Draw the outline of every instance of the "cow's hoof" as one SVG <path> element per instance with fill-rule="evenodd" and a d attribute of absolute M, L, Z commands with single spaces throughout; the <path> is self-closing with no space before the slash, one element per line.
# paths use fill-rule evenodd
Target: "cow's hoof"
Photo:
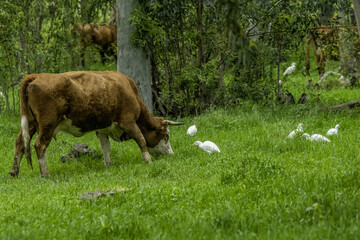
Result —
<path fill-rule="evenodd" d="M 42 170 L 41 173 L 41 177 L 49 177 L 50 175 L 47 169 L 46 170 Z"/>
<path fill-rule="evenodd" d="M 145 162 L 150 163 L 152 162 L 150 154 L 147 152 L 142 152 L 142 157 Z"/>
<path fill-rule="evenodd" d="M 18 177 L 19 173 L 19 171 L 14 171 L 12 170 L 8 173 L 13 177 Z"/>

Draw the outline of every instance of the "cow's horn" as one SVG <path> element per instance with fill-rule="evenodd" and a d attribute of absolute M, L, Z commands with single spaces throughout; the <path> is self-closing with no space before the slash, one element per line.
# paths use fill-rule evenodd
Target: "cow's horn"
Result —
<path fill-rule="evenodd" d="M 168 120 L 164 120 L 164 122 L 168 123 L 170 125 L 183 125 L 186 123 L 182 122 L 177 122 Z"/>

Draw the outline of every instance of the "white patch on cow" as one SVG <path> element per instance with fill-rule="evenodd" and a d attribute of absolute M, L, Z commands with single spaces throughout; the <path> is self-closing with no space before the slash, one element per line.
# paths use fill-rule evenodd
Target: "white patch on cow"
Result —
<path fill-rule="evenodd" d="M 38 159 L 41 170 L 45 165 L 46 168 L 46 151 L 44 151 L 43 156 Z"/>
<path fill-rule="evenodd" d="M 49 175 L 49 174 L 46 162 L 46 151 L 44 151 L 43 155 L 38 160 L 40 168 L 40 171 L 42 176 L 46 176 Z"/>
<path fill-rule="evenodd" d="M 163 139 L 159 141 L 159 142 L 156 146 L 152 148 L 148 148 L 150 153 L 150 154 L 154 155 L 155 154 L 165 154 L 163 155 L 170 154 L 174 154 L 174 153 L 171 147 L 169 139 L 170 139 L 170 131 L 168 127 L 167 128 L 167 139 Z"/>
<path fill-rule="evenodd" d="M 55 128 L 53 136 L 54 135 L 55 137 L 57 133 L 61 131 L 72 135 L 76 137 L 80 137 L 87 133 L 87 132 L 82 132 L 80 128 L 77 127 L 72 124 L 72 120 L 68 118 L 64 115 L 64 120 L 60 122 L 58 126 Z M 118 127 L 118 123 L 114 122 L 110 125 L 111 126 L 101 129 L 95 129 L 89 132 L 96 131 L 102 134 L 107 135 L 116 141 L 120 141 L 120 137 L 124 131 L 120 128 Z"/>
<path fill-rule="evenodd" d="M 21 120 L 21 124 L 22 134 L 25 148 L 26 150 L 30 140 L 29 130 L 29 126 L 28 121 L 26 117 L 27 116 L 22 116 Z"/>
<path fill-rule="evenodd" d="M 80 137 L 84 135 L 83 131 L 82 133 L 81 130 L 81 129 L 73 125 L 72 124 L 72 120 L 67 118 L 64 116 L 65 119 L 61 122 L 59 124 L 55 129 L 54 132 L 54 137 L 60 131 L 70 134 L 76 137 Z"/>
<path fill-rule="evenodd" d="M 174 154 L 174 153 L 172 149 L 169 141 L 165 141 L 163 138 L 156 146 L 152 148 L 148 147 L 149 152 L 153 155 L 156 154 L 165 154 L 163 155 L 170 154 Z"/>
<path fill-rule="evenodd" d="M 118 123 L 114 122 L 109 127 L 102 129 L 97 130 L 97 132 L 102 134 L 110 136 L 113 140 L 117 141 L 121 141 L 120 138 L 124 131 L 118 126 Z"/>

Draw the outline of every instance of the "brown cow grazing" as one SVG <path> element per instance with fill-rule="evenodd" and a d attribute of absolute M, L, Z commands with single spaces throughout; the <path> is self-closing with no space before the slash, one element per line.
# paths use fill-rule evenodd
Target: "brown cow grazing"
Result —
<path fill-rule="evenodd" d="M 94 44 L 100 47 L 99 51 L 101 56 L 102 63 L 105 63 L 106 59 L 105 53 L 108 53 L 114 57 L 116 61 L 116 57 L 114 53 L 114 48 L 113 44 L 117 42 L 117 35 L 116 28 L 113 26 L 102 24 L 97 24 L 93 23 L 85 24 L 84 26 L 80 23 L 75 23 L 71 30 L 72 35 L 76 38 L 77 34 L 80 38 L 80 42 L 83 48 L 81 55 L 82 55 L 82 63 L 84 67 L 84 48 L 92 44 Z"/>
<path fill-rule="evenodd" d="M 137 87 L 134 81 L 128 77 L 118 72 L 109 71 L 103 72 L 82 71 L 57 74 L 34 74 L 26 76 L 21 83 L 20 87 L 21 103 L 21 126 L 20 133 L 15 142 L 15 153 L 13 165 L 10 174 L 18 177 L 21 158 L 25 152 L 28 163 L 32 166 L 30 150 L 30 141 L 36 131 L 38 135 L 35 144 L 35 148 L 39 163 L 41 176 L 45 176 L 49 174 L 46 162 L 46 150 L 52 138 L 56 139 L 56 134 L 61 131 L 80 137 L 89 132 L 96 131 L 104 157 L 104 165 L 111 165 L 109 136 L 116 141 L 134 139 L 142 151 L 142 157 L 145 162 L 152 162 L 149 153 L 171 154 L 173 153 L 169 140 L 169 132 L 168 125 L 177 125 L 184 124 L 165 120 L 161 118 L 152 116 L 139 95 Z"/>

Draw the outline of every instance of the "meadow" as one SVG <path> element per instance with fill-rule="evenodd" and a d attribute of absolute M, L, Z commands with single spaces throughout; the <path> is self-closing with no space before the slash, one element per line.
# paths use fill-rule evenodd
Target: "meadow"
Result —
<path fill-rule="evenodd" d="M 78 139 L 63 133 L 58 133 L 58 140 L 51 143 L 47 153 L 50 177 L 41 178 L 34 151 L 32 150 L 34 170 L 29 167 L 24 158 L 21 165 L 19 178 L 12 178 L 8 173 L 11 168 L 14 150 L 14 141 L 19 131 L 19 116 L 0 115 L 1 146 L 0 179 L 0 239 L 155 239 L 358 239 L 360 235 L 359 222 L 360 197 L 359 182 L 360 173 L 359 132 L 359 109 L 329 112 L 316 105 L 277 105 L 267 106 L 246 102 L 239 106 L 226 109 L 213 109 L 200 116 L 175 119 L 187 122 L 182 126 L 172 126 L 171 131 L 171 142 L 175 155 L 156 157 L 151 165 L 142 162 L 140 151 L 134 141 L 120 143 L 112 142 L 111 154 L 113 166 L 105 168 L 96 134 L 90 134 Z M 331 143 L 310 142 L 302 138 L 286 139 L 289 133 L 301 122 L 307 125 L 305 132 L 323 134 L 336 124 L 340 124 L 339 135 L 330 137 Z M 60 159 L 71 150 L 70 145 L 78 142 L 86 143 L 98 152 L 92 155 L 71 159 L 64 164 Z M 211 140 L 219 146 L 221 152 L 210 156 L 192 143 L 196 140 Z M 89 191 L 100 190 L 106 191 L 124 189 L 121 193 L 94 199 L 81 199 L 82 194 Z M 358 89 L 341 89 L 337 91 L 339 104 L 348 96 L 358 95 Z M 194 137 L 186 136 L 187 127 L 197 124 L 198 132 Z"/>
<path fill-rule="evenodd" d="M 171 126 L 171 144 L 175 154 L 153 158 L 153 164 L 143 163 L 139 149 L 134 141 L 118 143 L 111 140 L 112 167 L 105 167 L 99 143 L 94 133 L 78 138 L 59 132 L 56 141 L 52 141 L 47 151 L 47 161 L 51 177 L 41 178 L 34 148 L 32 152 L 34 170 L 30 168 L 23 157 L 19 178 L 12 178 L 8 173 L 12 167 L 15 139 L 19 132 L 20 119 L 18 115 L 0 114 L 0 227 L 0 239 L 219 239 L 358 239 L 360 235 L 359 223 L 360 196 L 359 183 L 360 171 L 359 134 L 360 122 L 358 109 L 328 112 L 325 107 L 360 98 L 360 88 L 333 88 L 308 93 L 314 97 L 305 105 L 281 105 L 270 103 L 264 104 L 248 102 L 223 109 L 212 109 L 202 115 L 170 120 L 185 121 L 185 126 Z M 310 142 L 299 136 L 291 140 L 286 137 L 300 123 L 306 124 L 305 132 L 325 134 L 329 129 L 340 123 L 339 135 L 330 137 L 331 143 Z M 70 159 L 63 163 L 60 158 L 66 155 L 74 143 L 85 143 L 96 151 L 93 155 Z M 284 88 L 290 89 L 297 101 L 303 91 L 307 80 L 298 72 L 284 83 Z M 216 143 L 221 151 L 210 156 L 193 144 L 197 140 L 203 141 L 210 140 Z M 120 192 L 113 195 L 90 199 L 82 199 L 84 193 L 96 190 Z M 198 127 L 198 133 L 192 137 L 186 135 L 187 128 L 194 124 Z M 317 79 L 314 71 L 312 78 Z M 31 144 L 33 146 L 36 134 Z"/>

